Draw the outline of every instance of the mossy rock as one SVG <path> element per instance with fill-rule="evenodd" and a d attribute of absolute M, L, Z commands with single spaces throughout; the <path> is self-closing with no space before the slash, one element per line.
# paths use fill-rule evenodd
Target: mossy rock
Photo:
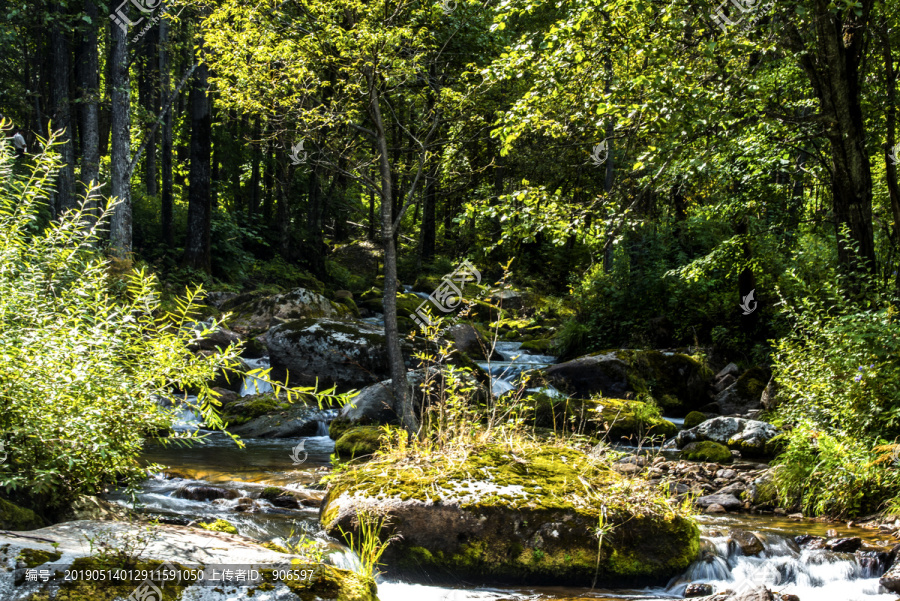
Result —
<path fill-rule="evenodd" d="M 549 338 L 537 338 L 523 342 L 520 350 L 531 352 L 538 354 L 553 354 L 554 346 L 553 339 Z"/>
<path fill-rule="evenodd" d="M 662 418 L 657 407 L 650 403 L 642 401 L 607 398 L 599 398 L 583 400 L 539 393 L 533 395 L 535 410 L 535 422 L 536 427 L 549 428 L 558 431 L 572 431 L 607 439 L 614 442 L 624 439 L 636 440 L 641 439 L 669 439 L 677 434 L 677 427 L 671 422 Z"/>
<path fill-rule="evenodd" d="M 353 299 L 348 297 L 339 297 L 334 301 L 346 307 L 349 311 L 351 316 L 358 318 L 361 316 L 360 311 L 358 307 Z"/>
<path fill-rule="evenodd" d="M 358 426 L 347 430 L 335 441 L 335 450 L 340 456 L 352 458 L 374 454 L 380 447 L 380 438 L 383 430 L 378 426 Z"/>
<path fill-rule="evenodd" d="M 244 424 L 258 417 L 277 411 L 285 410 L 290 407 L 291 403 L 273 393 L 246 396 L 230 403 L 223 408 L 223 420 L 231 426 Z"/>
<path fill-rule="evenodd" d="M 393 456 L 350 467 L 334 475 L 319 517 L 328 535 L 337 536 L 344 532 L 359 536 L 357 511 L 387 518 L 380 536 L 399 535 L 382 557 L 395 575 L 444 574 L 448 580 L 536 585 L 590 586 L 594 579 L 603 586 L 662 584 L 689 566 L 699 552 L 699 529 L 689 516 L 672 506 L 643 479 L 629 479 L 613 471 L 606 462 L 565 446 L 527 444 L 511 448 L 498 444 L 486 444 L 471 448 L 465 460 L 436 454 L 423 461 L 402 461 Z M 598 549 L 598 539 L 593 535 L 603 511 L 607 530 Z"/>
<path fill-rule="evenodd" d="M 22 531 L 38 529 L 45 525 L 43 519 L 30 509 L 22 508 L 7 500 L 0 498 L 0 529 L 18 531 Z"/>
<path fill-rule="evenodd" d="M 708 419 L 705 414 L 698 411 L 691 411 L 684 419 L 684 428 L 687 429 L 692 428 L 707 420 Z"/>
<path fill-rule="evenodd" d="M 40 565 L 56 562 L 62 557 L 62 553 L 54 551 L 49 551 L 37 549 L 30 549 L 26 548 L 21 550 L 19 554 L 18 559 L 24 563 L 27 568 L 34 568 Z"/>
<path fill-rule="evenodd" d="M 218 519 L 210 523 L 205 523 L 201 522 L 197 524 L 202 529 L 215 532 L 220 532 L 228 534 L 238 534 L 237 528 L 232 524 L 226 520 L 222 519 Z"/>
<path fill-rule="evenodd" d="M 358 425 L 352 421 L 339 417 L 338 417 L 329 422 L 329 437 L 333 440 L 337 440 L 348 430 Z"/>
<path fill-rule="evenodd" d="M 730 463 L 734 460 L 731 452 L 726 446 L 712 441 L 702 441 L 687 444 L 681 451 L 681 458 L 685 460 L 716 463 Z"/>
<path fill-rule="evenodd" d="M 708 402 L 707 392 L 709 383 L 714 375 L 712 370 L 691 356 L 680 353 L 663 353 L 659 351 L 645 350 L 641 351 L 620 351 L 616 354 L 629 365 L 627 376 L 631 389 L 638 394 L 649 394 L 658 399 L 666 399 L 663 406 L 676 414 L 684 415 Z"/>

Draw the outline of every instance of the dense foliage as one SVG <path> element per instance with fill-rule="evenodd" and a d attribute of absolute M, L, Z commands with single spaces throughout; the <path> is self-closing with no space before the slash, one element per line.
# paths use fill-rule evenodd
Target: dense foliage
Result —
<path fill-rule="evenodd" d="M 198 395 L 182 407 L 200 411 L 212 426 L 221 425 L 207 384 L 221 368 L 234 365 L 238 349 L 233 347 L 220 354 L 206 355 L 191 353 L 188 347 L 208 326 L 196 324 L 196 289 L 171 304 L 172 311 L 161 310 L 156 279 L 144 271 L 122 271 L 95 250 L 109 210 L 98 220 L 77 209 L 50 223 L 42 216 L 59 163 L 50 152 L 27 158 L 14 158 L 6 147 L 0 149 L 0 364 L 0 432 L 6 456 L 0 467 L 0 488 L 13 498 L 43 510 L 59 508 L 80 494 L 94 494 L 119 484 L 134 484 L 147 476 L 137 458 L 147 437 L 168 434 L 179 410 L 163 408 L 157 400 L 189 389 Z M 173 433 L 172 442 L 191 436 Z"/>

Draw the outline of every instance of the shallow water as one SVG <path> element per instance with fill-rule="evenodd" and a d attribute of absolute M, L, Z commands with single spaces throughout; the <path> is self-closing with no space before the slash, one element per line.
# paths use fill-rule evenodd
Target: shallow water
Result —
<path fill-rule="evenodd" d="M 875 531 L 813 521 L 761 515 L 726 514 L 698 516 L 706 553 L 665 588 L 627 589 L 594 589 L 563 587 L 477 587 L 461 581 L 455 586 L 435 586 L 392 580 L 389 565 L 379 583 L 379 598 L 383 601 L 544 600 L 645 601 L 683 598 L 684 587 L 690 582 L 709 582 L 718 590 L 761 584 L 780 592 L 797 594 L 802 601 L 896 601 L 899 596 L 884 592 L 877 581 L 884 568 L 875 562 L 862 563 L 856 555 L 802 550 L 793 545 L 793 536 L 803 534 L 826 536 L 829 530 L 836 530 L 839 536 L 859 536 L 872 545 L 884 547 L 895 543 Z M 281 486 L 310 495 L 322 495 L 318 481 L 330 468 L 334 442 L 325 435 L 300 439 L 244 439 L 246 448 L 240 449 L 224 434 L 209 434 L 199 446 L 185 447 L 155 445 L 147 448 L 143 460 L 168 466 L 166 470 L 145 482 L 137 497 L 144 512 L 171 519 L 208 521 L 223 517 L 236 526 L 240 534 L 264 541 L 280 541 L 302 532 L 328 542 L 330 563 L 350 569 L 359 563 L 354 554 L 321 532 L 317 508 L 287 509 L 275 507 L 258 496 L 266 486 Z M 541 356 L 519 355 L 520 343 L 502 343 L 497 346 L 505 361 L 491 363 L 494 381 L 512 387 L 511 380 L 529 369 L 550 364 Z M 183 488 L 198 486 L 213 486 L 230 491 L 232 495 L 253 499 L 249 511 L 238 511 L 237 499 L 198 501 L 178 497 Z M 727 544 L 727 533 L 733 529 L 753 530 L 764 539 L 763 558 L 745 557 Z M 185 426 L 195 428 L 201 425 L 191 415 L 184 415 Z M 643 452 L 649 450 L 618 446 L 622 451 Z M 302 447 L 296 455 L 304 459 L 297 465 L 294 450 L 302 441 Z M 112 498 L 123 503 L 127 500 L 120 493 Z M 254 382 L 248 378 L 244 388 L 250 390 Z M 267 367 L 265 359 L 253 367 Z"/>

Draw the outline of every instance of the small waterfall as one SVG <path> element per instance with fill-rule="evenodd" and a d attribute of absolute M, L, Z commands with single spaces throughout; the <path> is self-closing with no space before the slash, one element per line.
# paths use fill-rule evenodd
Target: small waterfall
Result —
<path fill-rule="evenodd" d="M 355 572 L 362 568 L 361 561 L 355 552 L 348 548 L 344 548 L 327 554 L 325 558 L 325 562 L 338 568 L 349 570 Z"/>
<path fill-rule="evenodd" d="M 491 375 L 492 394 L 497 397 L 515 389 L 517 384 L 526 372 L 546 367 L 556 362 L 556 358 L 548 355 L 532 355 L 521 352 L 522 342 L 497 341 L 494 351 L 502 357 L 502 361 L 478 362 L 479 367 Z M 547 392 L 554 394 L 561 394 L 551 387 L 545 387 Z M 529 389 L 529 392 L 538 391 L 544 392 L 544 389 Z"/>
<path fill-rule="evenodd" d="M 744 556 L 739 546 L 726 537 L 705 538 L 700 558 L 694 562 L 682 576 L 669 583 L 668 592 L 682 596 L 687 585 L 692 582 L 705 582 L 711 584 L 716 592 L 728 589 L 738 591 L 763 587 L 782 593 L 796 594 L 801 599 L 814 599 L 818 601 L 880 601 L 895 600 L 896 596 L 883 593 L 878 580 L 884 570 L 884 563 L 863 555 L 833 552 L 822 549 L 800 549 L 792 539 L 778 535 L 756 533 L 763 546 L 763 551 L 757 556 Z"/>
<path fill-rule="evenodd" d="M 402 285 L 403 292 L 409 294 L 413 294 L 419 297 L 428 300 L 430 297 L 429 293 L 413 291 L 411 285 Z"/>
<path fill-rule="evenodd" d="M 317 427 L 316 436 L 329 436 L 329 430 L 328 423 L 324 421 L 317 421 Z"/>
<path fill-rule="evenodd" d="M 273 392 L 271 384 L 251 375 L 244 378 L 240 392 L 241 397 L 258 394 L 263 394 Z M 244 359 L 244 363 L 248 366 L 249 370 L 263 369 L 267 369 L 271 366 L 269 358 L 264 357 L 256 359 Z"/>
<path fill-rule="evenodd" d="M 157 405 L 175 413 L 175 420 L 172 425 L 172 429 L 177 432 L 190 431 L 194 431 L 203 427 L 204 423 L 200 415 L 194 409 L 197 405 L 197 396 L 187 396 L 182 399 L 175 399 L 163 397 L 157 397 Z"/>

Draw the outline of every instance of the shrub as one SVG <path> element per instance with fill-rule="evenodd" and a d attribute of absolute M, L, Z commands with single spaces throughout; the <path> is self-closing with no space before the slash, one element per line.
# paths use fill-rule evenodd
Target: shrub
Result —
<path fill-rule="evenodd" d="M 80 494 L 95 494 L 120 483 L 135 484 L 147 474 L 137 460 L 146 436 L 168 431 L 175 418 L 175 409 L 165 409 L 156 401 L 176 390 L 196 389 L 200 391 L 195 407 L 213 427 L 220 424 L 207 385 L 219 369 L 236 364 L 237 349 L 232 347 L 217 355 L 203 356 L 189 352 L 188 346 L 197 335 L 194 325 L 196 289 L 177 301 L 175 312 L 160 311 L 156 280 L 143 270 L 127 271 L 127 261 L 113 265 L 98 252 L 101 230 L 111 205 L 107 205 L 102 219 L 93 227 L 82 210 L 71 211 L 43 227 L 36 227 L 58 169 L 58 159 L 49 152 L 34 157 L 25 174 L 5 146 L 0 151 L 0 401 L 0 434 L 8 457 L 0 466 L 0 486 L 8 496 L 40 510 L 53 512 Z"/>
<path fill-rule="evenodd" d="M 780 403 L 773 422 L 787 429 L 785 454 L 779 457 L 775 485 L 784 502 L 799 506 L 809 513 L 851 515 L 875 509 L 900 492 L 900 480 L 895 466 L 877 462 L 876 446 L 895 440 L 900 434 L 900 340 L 898 330 L 896 302 L 884 296 L 875 281 L 856 281 L 857 294 L 851 294 L 840 277 L 836 283 L 806 295 L 799 302 L 787 305 L 787 312 L 794 324 L 794 332 L 777 343 L 774 368 Z"/>

